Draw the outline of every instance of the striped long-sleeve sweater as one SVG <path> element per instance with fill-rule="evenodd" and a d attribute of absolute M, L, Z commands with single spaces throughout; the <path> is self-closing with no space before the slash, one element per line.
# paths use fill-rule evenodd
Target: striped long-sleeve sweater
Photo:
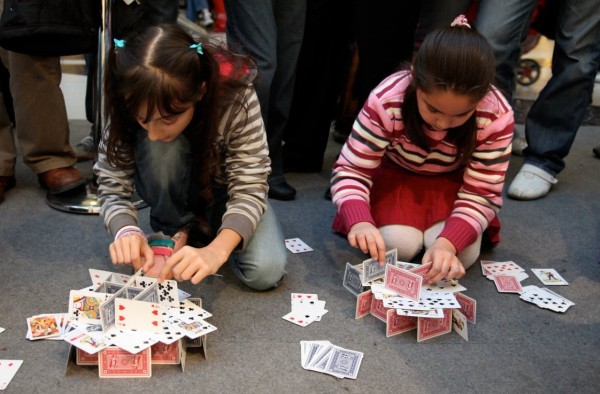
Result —
<path fill-rule="evenodd" d="M 219 133 L 215 143 L 219 153 L 221 170 L 215 180 L 217 184 L 227 186 L 229 198 L 222 221 L 221 229 L 228 228 L 240 234 L 243 240 L 243 247 L 254 232 L 259 221 L 266 208 L 266 197 L 268 189 L 267 178 L 271 170 L 266 137 L 258 100 L 253 87 L 249 86 L 245 92 L 249 112 L 247 122 L 243 111 L 238 107 L 230 107 L 225 113 L 219 124 Z M 115 236 L 118 230 L 127 225 L 138 225 L 137 213 L 131 201 L 134 184 L 134 170 L 127 170 L 113 167 L 108 163 L 106 153 L 106 135 L 104 135 L 98 149 L 98 159 L 94 167 L 94 172 L 98 178 L 98 194 L 101 205 L 100 213 L 103 218 L 105 226 L 111 235 Z"/>
<path fill-rule="evenodd" d="M 431 143 L 428 152 L 413 144 L 407 137 L 402 119 L 401 110 L 405 91 L 411 80 L 410 72 L 401 71 L 390 76 L 373 90 L 354 124 L 352 132 L 347 140 L 333 169 L 332 182 L 333 201 L 347 229 L 359 222 L 369 222 L 375 224 L 370 211 L 370 194 L 372 172 L 380 165 L 383 155 L 405 169 L 425 176 L 450 172 L 460 169 L 455 146 L 444 139 L 445 133 L 433 132 L 422 126 Z M 499 91 L 493 89 L 476 105 L 477 143 L 474 153 L 467 163 L 462 184 L 452 211 L 440 236 L 449 239 L 459 252 L 476 240 L 498 213 L 502 204 L 502 191 L 510 156 L 514 124 L 513 111 Z"/>

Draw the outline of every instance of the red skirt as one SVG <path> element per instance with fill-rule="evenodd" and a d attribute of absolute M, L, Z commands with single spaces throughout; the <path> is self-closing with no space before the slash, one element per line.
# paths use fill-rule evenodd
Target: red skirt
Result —
<path fill-rule="evenodd" d="M 388 225 L 405 225 L 424 231 L 438 222 L 446 220 L 450 215 L 454 207 L 454 203 L 458 197 L 458 192 L 463 183 L 463 177 L 464 169 L 437 175 L 424 175 L 411 172 L 384 158 L 379 168 L 374 171 L 372 178 L 373 185 L 370 192 L 370 199 L 371 213 L 377 227 Z M 500 222 L 496 216 L 489 225 L 486 231 L 491 243 L 496 244 L 499 240 Z M 338 232 L 342 228 L 335 228 Z M 333 221 L 339 223 L 339 219 Z"/>

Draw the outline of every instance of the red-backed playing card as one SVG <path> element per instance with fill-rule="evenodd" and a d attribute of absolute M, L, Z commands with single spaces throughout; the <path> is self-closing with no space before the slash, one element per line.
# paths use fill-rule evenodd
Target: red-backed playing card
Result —
<path fill-rule="evenodd" d="M 76 364 L 79 365 L 98 365 L 98 353 L 92 354 L 88 353 L 81 349 L 77 348 L 76 349 Z"/>
<path fill-rule="evenodd" d="M 428 318 L 419 317 L 417 327 L 417 338 L 418 342 L 426 340 L 451 332 L 452 328 L 452 309 L 444 309 L 444 319 Z"/>
<path fill-rule="evenodd" d="M 386 265 L 385 280 L 384 286 L 388 289 L 394 291 L 403 296 L 416 301 L 419 300 L 423 277 L 420 276 L 411 272 L 406 271 L 402 269 L 388 264 Z"/>
<path fill-rule="evenodd" d="M 165 344 L 161 342 L 154 344 L 151 348 L 151 360 L 152 364 L 180 364 L 180 354 L 179 350 L 180 342 L 176 341 L 169 344 Z"/>
<path fill-rule="evenodd" d="M 356 319 L 362 318 L 370 313 L 373 295 L 371 289 L 358 295 L 357 300 L 355 318 Z"/>
<path fill-rule="evenodd" d="M 151 352 L 149 348 L 143 350 L 136 354 L 132 354 L 126 351 L 116 347 L 109 347 L 101 351 L 99 355 L 99 377 L 108 378 L 123 378 L 146 377 L 151 377 Z"/>
<path fill-rule="evenodd" d="M 374 297 L 372 297 L 372 299 L 370 311 L 371 315 L 372 315 L 384 322 L 388 321 L 387 320 L 387 311 L 389 308 L 384 307 L 383 302 L 382 300 L 379 300 Z"/>
<path fill-rule="evenodd" d="M 476 300 L 461 293 L 455 293 L 456 300 L 460 304 L 462 313 L 467 319 L 469 323 L 476 324 Z"/>
<path fill-rule="evenodd" d="M 499 292 L 516 293 L 520 294 L 524 291 L 519 281 L 515 276 L 509 275 L 494 275 L 494 282 Z"/>
<path fill-rule="evenodd" d="M 417 317 L 406 316 L 398 315 L 394 309 L 387 310 L 386 323 L 386 337 L 389 337 L 403 333 L 417 328 Z"/>
<path fill-rule="evenodd" d="M 412 269 L 409 272 L 420 276 L 424 278 L 427 273 L 431 268 L 433 264 L 434 263 L 428 263 Z"/>

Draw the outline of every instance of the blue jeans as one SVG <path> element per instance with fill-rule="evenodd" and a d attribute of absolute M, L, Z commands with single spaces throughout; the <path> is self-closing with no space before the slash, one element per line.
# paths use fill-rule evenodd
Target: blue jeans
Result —
<path fill-rule="evenodd" d="M 258 70 L 258 75 L 254 83 L 266 129 L 272 172 L 269 179 L 275 183 L 283 178 L 283 161 L 282 152 L 283 134 L 289 115 L 293 96 L 296 68 L 304 32 L 306 8 L 306 0 L 224 0 L 227 14 L 227 38 L 230 48 L 243 51 L 255 60 Z"/>
<path fill-rule="evenodd" d="M 195 216 L 191 209 L 190 199 L 195 197 L 192 169 L 193 162 L 189 142 L 183 133 L 171 142 L 149 141 L 145 131 L 141 129 L 137 131 L 134 151 L 136 167 L 136 189 L 141 198 L 150 206 L 150 223 L 153 231 L 161 231 L 169 236 L 184 228 L 188 228 L 193 224 Z M 233 253 L 229 260 L 232 269 L 239 279 L 253 289 L 264 290 L 275 287 L 286 273 L 285 268 L 287 257 L 283 234 L 273 209 L 267 201 L 267 209 L 261 218 L 251 239 L 246 241 L 246 247 Z M 228 197 L 225 187 L 215 187 L 213 192 L 214 200 L 207 208 L 205 218 L 213 230 L 211 236 L 214 237 L 221 224 L 222 215 L 225 211 Z"/>
<path fill-rule="evenodd" d="M 557 21 L 555 44 L 552 61 L 552 76 L 532 106 L 527 116 L 525 130 L 528 146 L 524 151 L 524 161 L 555 175 L 564 169 L 565 164 L 563 159 L 567 156 L 587 110 L 591 102 L 594 83 L 600 60 L 600 2 L 596 0 L 565 0 L 560 3 Z"/>
<path fill-rule="evenodd" d="M 520 54 L 520 43 L 525 38 L 536 0 L 480 0 L 475 23 L 475 27 L 488 41 L 492 47 L 496 58 L 496 77 L 495 84 L 511 101 L 515 86 L 515 76 L 514 69 L 518 62 Z M 421 29 L 425 30 L 425 34 L 433 29 L 450 25 L 455 17 L 465 12 L 472 0 L 425 0 L 422 8 L 423 21 Z"/>
<path fill-rule="evenodd" d="M 209 8 L 208 0 L 187 0 L 186 11 L 186 16 L 190 21 L 195 22 L 197 18 L 197 15 L 201 10 Z"/>

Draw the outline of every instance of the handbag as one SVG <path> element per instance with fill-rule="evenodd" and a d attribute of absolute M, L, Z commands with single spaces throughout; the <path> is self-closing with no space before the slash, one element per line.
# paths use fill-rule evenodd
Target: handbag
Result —
<path fill-rule="evenodd" d="M 4 9 L 0 18 L 0 47 L 16 52 L 39 56 L 56 56 L 71 55 L 92 52 L 96 51 L 101 20 L 101 0 L 4 0 Z"/>

